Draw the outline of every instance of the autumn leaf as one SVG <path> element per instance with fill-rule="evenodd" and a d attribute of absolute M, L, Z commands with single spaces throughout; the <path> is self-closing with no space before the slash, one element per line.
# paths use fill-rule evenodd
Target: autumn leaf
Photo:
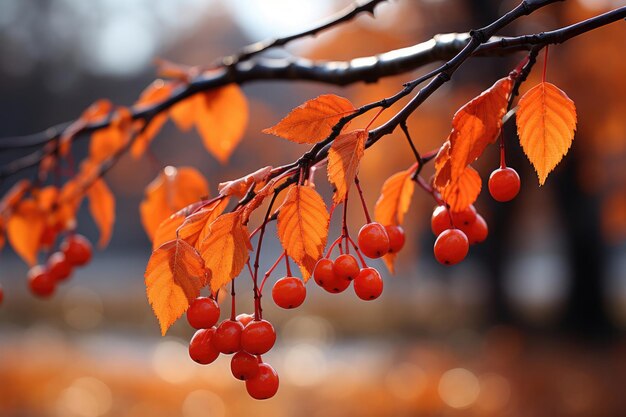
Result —
<path fill-rule="evenodd" d="M 172 106 L 169 112 L 170 117 L 181 131 L 187 132 L 194 126 L 196 118 L 197 109 L 203 107 L 205 98 L 202 93 L 198 93 L 182 100 Z"/>
<path fill-rule="evenodd" d="M 207 284 L 207 275 L 203 260 L 195 249 L 183 240 L 175 240 L 163 244 L 152 253 L 144 275 L 148 299 L 160 324 L 162 336 L 166 333 L 169 328 L 187 309 L 189 305 L 200 293 L 200 289 Z"/>
<path fill-rule="evenodd" d="M 89 124 L 103 120 L 111 111 L 114 105 L 108 100 L 104 99 L 100 99 L 95 102 L 86 109 L 77 120 L 72 123 L 65 129 L 61 135 L 59 143 L 59 152 L 61 156 L 65 156 L 68 154 L 71 147 L 71 143 L 75 135 L 83 129 Z"/>
<path fill-rule="evenodd" d="M 556 166 L 568 151 L 573 141 L 577 120 L 576 109 L 574 103 L 562 90 L 550 83 L 542 82 L 528 91 L 520 100 L 516 117 L 518 134 L 520 139 L 520 143 L 526 155 L 536 169 L 540 185 L 544 184 L 548 175 Z"/>
<path fill-rule="evenodd" d="M 175 168 L 169 165 L 146 188 L 144 200 L 140 204 L 141 221 L 148 236 L 152 240 L 157 229 L 163 220 L 167 219 L 170 215 L 203 198 L 208 196 L 209 192 L 208 185 L 204 177 L 195 168 L 187 167 Z"/>
<path fill-rule="evenodd" d="M 31 186 L 31 181 L 23 179 L 15 183 L 4 195 L 0 201 L 0 214 L 6 210 L 11 208 L 19 202 L 23 197 L 26 192 Z"/>
<path fill-rule="evenodd" d="M 245 265 L 249 258 L 249 252 L 252 248 L 249 239 L 249 233 L 247 229 L 241 222 L 241 216 L 240 212 L 232 212 L 221 215 L 210 224 L 210 230 L 208 234 L 199 244 L 201 255 L 205 262 L 206 266 L 211 272 L 210 287 L 214 293 L 229 282 L 238 275 Z"/>
<path fill-rule="evenodd" d="M 329 216 L 325 203 L 321 196 L 311 186 L 295 185 L 289 188 L 284 202 L 280 208 L 278 216 L 278 237 L 288 256 L 292 258 L 300 267 L 304 281 L 308 280 L 317 261 L 322 257 L 328 236 Z"/>
<path fill-rule="evenodd" d="M 134 105 L 134 109 L 141 110 L 160 103 L 170 98 L 177 84 L 173 82 L 168 82 L 158 79 L 154 81 L 143 91 L 138 100 Z M 144 128 L 142 132 L 137 135 L 131 147 L 131 155 L 136 159 L 142 156 L 148 147 L 153 138 L 158 134 L 167 120 L 167 113 L 162 112 L 155 115 L 152 119 L 148 121 L 148 125 Z"/>
<path fill-rule="evenodd" d="M 167 116 L 162 113 L 155 115 L 149 122 L 147 126 L 138 134 L 131 146 L 131 154 L 133 158 L 138 159 L 143 155 L 156 135 L 160 132 L 163 126 L 167 121 Z"/>
<path fill-rule="evenodd" d="M 243 197 L 253 183 L 257 186 L 261 186 L 268 181 L 267 180 L 272 170 L 272 166 L 266 166 L 250 174 L 238 179 L 218 184 L 218 190 L 221 195 L 229 196 L 234 195 L 239 197 Z"/>
<path fill-rule="evenodd" d="M 215 201 L 192 214 L 187 217 L 182 224 L 176 231 L 178 237 L 186 241 L 193 246 L 199 249 L 198 243 L 210 234 L 210 225 L 217 217 L 221 215 L 227 206 L 229 201 L 229 196 Z"/>
<path fill-rule="evenodd" d="M 448 183 L 447 186 L 440 190 L 444 200 L 449 206 L 451 211 L 456 212 L 462 211 L 475 202 L 481 190 L 482 182 L 478 172 L 468 165 L 462 174 L 456 181 Z"/>
<path fill-rule="evenodd" d="M 404 220 L 404 216 L 408 210 L 414 190 L 415 184 L 412 177 L 418 167 L 415 163 L 413 166 L 406 170 L 398 172 L 387 179 L 382 186 L 381 194 L 375 205 L 375 220 L 383 225 L 401 225 Z"/>
<path fill-rule="evenodd" d="M 275 135 L 300 144 L 314 144 L 328 137 L 332 132 L 333 127 L 338 123 L 341 118 L 353 113 L 357 110 L 348 99 L 332 94 L 327 94 L 312 99 L 295 108 L 275 126 L 263 130 L 264 133 Z"/>
<path fill-rule="evenodd" d="M 61 189 L 59 194 L 58 207 L 56 211 L 56 215 L 64 228 L 71 228 L 75 226 L 75 222 L 76 214 L 82 202 L 84 195 L 79 178 L 75 177 L 75 178 L 68 180 Z"/>
<path fill-rule="evenodd" d="M 99 229 L 100 233 L 100 238 L 98 244 L 100 248 L 105 248 L 111 238 L 113 226 L 115 222 L 115 198 L 104 180 L 100 178 L 93 182 L 86 193 L 89 200 L 89 208 L 91 215 Z"/>
<path fill-rule="evenodd" d="M 336 190 L 333 196 L 333 202 L 337 204 L 343 201 L 357 173 L 360 161 L 364 153 L 365 146 L 365 142 L 368 136 L 367 130 L 359 129 L 340 135 L 333 141 L 328 154 L 328 165 L 327 169 L 329 181 L 333 184 Z"/>
<path fill-rule="evenodd" d="M 131 137 L 132 119 L 132 115 L 127 108 L 120 108 L 114 113 L 109 126 L 95 131 L 92 135 L 89 151 L 89 158 L 94 163 L 98 163 L 106 160 L 110 158 L 126 146 Z"/>
<path fill-rule="evenodd" d="M 237 85 L 233 84 L 201 94 L 204 99 L 196 109 L 195 126 L 202 138 L 206 149 L 222 163 L 226 162 L 244 135 L 248 121 L 248 104 L 245 96 Z"/>
<path fill-rule="evenodd" d="M 40 241 L 45 225 L 45 213 L 41 211 L 36 201 L 32 199 L 27 199 L 19 203 L 8 220 L 7 225 L 7 234 L 9 242 L 17 254 L 26 262 L 31 266 L 37 263 L 37 253 L 40 247 Z"/>
<path fill-rule="evenodd" d="M 191 215 L 204 206 L 207 203 L 203 201 L 199 201 L 191 204 L 176 212 L 161 222 L 154 234 L 153 245 L 153 250 L 154 250 L 163 244 L 171 240 L 176 240 L 178 237 L 177 232 L 178 228 L 182 225 L 187 217 Z M 187 242 L 193 246 L 193 243 Z"/>

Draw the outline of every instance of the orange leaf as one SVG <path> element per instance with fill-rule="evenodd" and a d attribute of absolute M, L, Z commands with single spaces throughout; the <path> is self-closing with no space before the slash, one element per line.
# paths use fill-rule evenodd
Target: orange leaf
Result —
<path fill-rule="evenodd" d="M 178 238 L 177 233 L 177 229 L 182 225 L 186 218 L 188 216 L 200 209 L 206 203 L 203 201 L 199 201 L 191 204 L 178 211 L 167 218 L 160 223 L 155 233 L 152 246 L 154 250 L 163 244 L 171 240 L 175 240 Z"/>
<path fill-rule="evenodd" d="M 61 156 L 66 156 L 69 152 L 71 146 L 71 142 L 76 134 L 82 130 L 88 124 L 97 122 L 103 119 L 111 112 L 113 105 L 109 100 L 101 99 L 95 102 L 86 109 L 79 118 L 68 126 L 63 132 L 60 138 L 60 145 L 59 151 Z"/>
<path fill-rule="evenodd" d="M 362 129 L 358 129 L 338 136 L 333 142 L 328 153 L 328 165 L 327 169 L 329 181 L 334 185 L 336 191 L 333 196 L 333 203 L 338 204 L 344 200 L 353 181 L 357 173 L 360 161 L 364 153 L 364 148 L 368 133 Z"/>
<path fill-rule="evenodd" d="M 94 132 L 91 139 L 89 151 L 90 158 L 94 163 L 101 162 L 108 159 L 121 150 L 130 140 L 132 124 L 132 116 L 129 110 L 125 108 L 119 108 L 113 116 L 109 126 Z"/>
<path fill-rule="evenodd" d="M 353 113 L 357 110 L 348 99 L 332 94 L 327 94 L 312 99 L 295 108 L 275 126 L 263 130 L 264 133 L 281 137 L 296 143 L 306 144 L 314 144 L 328 137 L 332 132 L 333 127 L 338 123 L 341 118 Z"/>
<path fill-rule="evenodd" d="M 245 96 L 237 85 L 232 84 L 216 90 L 207 92 L 201 95 L 204 99 L 195 110 L 195 126 L 202 138 L 206 149 L 222 163 L 226 162 L 244 135 L 248 121 L 248 104 Z"/>
<path fill-rule="evenodd" d="M 221 215 L 210 224 L 210 231 L 204 240 L 199 243 L 201 255 L 205 262 L 206 266 L 211 272 L 210 286 L 213 292 L 224 286 L 237 276 L 243 268 L 248 260 L 251 247 L 248 230 L 241 222 L 241 214 L 238 212 L 232 212 Z"/>
<path fill-rule="evenodd" d="M 148 299 L 160 324 L 162 336 L 166 333 L 169 328 L 187 309 L 191 301 L 199 296 L 201 288 L 207 284 L 207 275 L 202 258 L 194 248 L 182 240 L 175 240 L 163 244 L 152 253 L 144 275 Z"/>
<path fill-rule="evenodd" d="M 167 116 L 162 113 L 153 117 L 143 131 L 138 134 L 131 147 L 131 154 L 135 159 L 139 159 L 143 155 L 154 138 L 161 130 L 167 120 Z"/>
<path fill-rule="evenodd" d="M 161 79 L 156 79 L 142 92 L 134 107 L 140 110 L 140 109 L 152 106 L 162 102 L 171 96 L 176 84 L 172 82 L 167 82 Z"/>
<path fill-rule="evenodd" d="M 520 143 L 525 153 L 535 168 L 538 176 L 540 185 L 544 184 L 548 175 L 556 166 L 568 151 L 573 141 L 577 120 L 576 109 L 574 103 L 562 90 L 550 83 L 543 82 L 530 89 L 520 100 L 516 117 L 518 134 L 520 139 Z"/>
<path fill-rule="evenodd" d="M 169 112 L 171 118 L 179 129 L 186 132 L 190 130 L 194 125 L 196 118 L 197 111 L 196 110 L 204 105 L 204 97 L 202 93 L 198 93 L 178 102 L 172 106 Z"/>
<path fill-rule="evenodd" d="M 66 182 L 61 189 L 59 196 L 59 206 L 57 210 L 57 214 L 60 222 L 65 228 L 73 228 L 75 225 L 75 220 L 76 214 L 82 202 L 84 196 L 79 179 L 76 177 Z"/>
<path fill-rule="evenodd" d="M 30 187 L 32 183 L 28 180 L 24 179 L 15 183 L 4 195 L 0 201 L 0 213 L 4 212 L 5 210 L 13 208 L 23 197 L 26 192 Z"/>
<path fill-rule="evenodd" d="M 178 237 L 186 241 L 197 248 L 199 248 L 198 242 L 202 241 L 207 237 L 210 232 L 210 225 L 217 217 L 221 215 L 227 206 L 229 201 L 228 197 L 216 201 L 204 207 L 198 211 L 188 216 L 183 223 L 177 230 Z"/>
<path fill-rule="evenodd" d="M 435 158 L 435 172 L 434 183 L 437 188 L 442 188 L 446 186 L 451 180 L 450 148 L 450 144 L 449 140 L 446 140 L 441 147 L 438 152 Z"/>
<path fill-rule="evenodd" d="M 482 182 L 478 172 L 468 165 L 462 175 L 454 182 L 450 182 L 447 186 L 440 190 L 443 198 L 450 207 L 451 211 L 458 212 L 465 209 L 475 202 L 481 190 Z"/>
<path fill-rule="evenodd" d="M 140 211 L 142 223 L 147 234 L 151 240 L 162 221 L 174 213 L 190 204 L 208 196 L 209 191 L 207 181 L 195 168 L 187 167 L 175 168 L 169 165 L 146 188 L 144 200 L 140 203 Z"/>
<path fill-rule="evenodd" d="M 404 216 L 408 210 L 414 190 L 415 184 L 412 177 L 418 167 L 415 163 L 413 166 L 406 170 L 397 173 L 388 178 L 384 183 L 382 187 L 381 194 L 375 205 L 375 220 L 383 225 L 402 225 Z"/>
<path fill-rule="evenodd" d="M 329 215 L 324 201 L 314 188 L 308 186 L 294 185 L 289 188 L 284 202 L 280 208 L 278 216 L 278 236 L 283 247 L 287 253 L 300 267 L 304 281 L 308 280 L 317 261 L 322 257 L 324 248 L 328 237 Z"/>
<path fill-rule="evenodd" d="M 115 197 L 103 179 L 97 179 L 88 189 L 87 194 L 89 201 L 89 208 L 91 215 L 99 229 L 100 233 L 100 238 L 98 244 L 99 248 L 104 248 L 108 243 L 111 237 L 113 226 L 115 222 Z"/>
<path fill-rule="evenodd" d="M 265 183 L 272 170 L 272 166 L 266 166 L 244 177 L 234 180 L 218 184 L 218 190 L 221 195 L 228 195 L 226 196 L 234 195 L 239 197 L 243 197 L 253 183 L 257 186 L 261 185 Z"/>
<path fill-rule="evenodd" d="M 28 199 L 22 201 L 16 208 L 8 220 L 7 225 L 7 233 L 9 241 L 16 253 L 30 265 L 34 265 L 37 261 L 37 253 L 40 247 L 40 240 L 45 224 L 45 215 L 40 209 L 36 201 L 32 199 Z"/>

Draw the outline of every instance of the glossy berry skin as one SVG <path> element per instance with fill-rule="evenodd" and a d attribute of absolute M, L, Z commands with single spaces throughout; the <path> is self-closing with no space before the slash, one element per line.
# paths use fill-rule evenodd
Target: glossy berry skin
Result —
<path fill-rule="evenodd" d="M 370 258 L 375 259 L 381 257 L 389 252 L 389 238 L 385 229 L 380 223 L 373 222 L 365 225 L 360 229 L 358 236 L 358 244 L 359 248 L 364 255 Z"/>
<path fill-rule="evenodd" d="M 519 175 L 514 169 L 508 167 L 496 169 L 492 172 L 489 179 L 488 184 L 490 194 L 497 202 L 507 202 L 512 200 L 519 192 L 521 184 Z"/>
<path fill-rule="evenodd" d="M 315 281 L 319 286 L 324 287 L 325 282 L 329 282 L 334 281 L 335 278 L 333 268 L 333 261 L 327 258 L 321 258 L 316 264 L 314 268 L 313 276 Z"/>
<path fill-rule="evenodd" d="M 233 375 L 236 379 L 243 380 L 247 380 L 254 377 L 258 374 L 259 370 L 259 363 L 258 358 L 244 351 L 239 351 L 232 356 L 231 363 L 231 371 Z"/>
<path fill-rule="evenodd" d="M 28 285 L 31 292 L 38 297 L 45 298 L 50 297 L 54 293 L 56 286 L 56 280 L 50 276 L 50 275 L 43 266 L 39 265 L 30 269 L 28 273 Z"/>
<path fill-rule="evenodd" d="M 383 281 L 379 273 L 376 269 L 369 267 L 362 269 L 357 277 L 354 281 L 354 291 L 359 298 L 367 301 L 376 299 L 382 294 L 383 288 Z"/>
<path fill-rule="evenodd" d="M 243 330 L 241 337 L 241 348 L 247 352 L 254 355 L 261 355 L 267 353 L 273 346 L 276 340 L 276 334 L 272 324 L 265 320 L 256 320 L 249 323 Z"/>
<path fill-rule="evenodd" d="M 438 262 L 445 265 L 453 265 L 458 263 L 464 259 L 468 252 L 469 248 L 469 242 L 466 235 L 459 229 L 448 229 L 438 236 L 434 245 L 434 255 Z"/>
<path fill-rule="evenodd" d="M 438 205 L 434 210 L 431 219 L 431 229 L 434 235 L 438 236 L 444 231 L 453 227 L 450 215 L 448 209 L 443 205 Z"/>
<path fill-rule="evenodd" d="M 220 353 L 214 346 L 212 342 L 216 331 L 214 327 L 213 328 L 203 329 L 196 331 L 189 344 L 189 356 L 197 363 L 205 365 L 214 362 L 218 357 Z"/>
<path fill-rule="evenodd" d="M 244 327 L 249 323 L 254 320 L 254 315 L 248 314 L 246 313 L 242 313 L 236 316 L 236 320 L 241 323 Z"/>
<path fill-rule="evenodd" d="M 359 266 L 355 257 L 349 254 L 342 254 L 337 257 L 333 263 L 333 272 L 336 278 L 351 281 L 356 278 L 360 271 Z"/>
<path fill-rule="evenodd" d="M 90 242 L 83 235 L 75 234 L 67 237 L 62 243 L 60 249 L 65 255 L 68 262 L 74 266 L 82 266 L 86 264 L 91 260 L 92 252 L 92 247 Z"/>
<path fill-rule="evenodd" d="M 333 274 L 332 279 L 324 281 L 323 289 L 330 293 L 337 294 L 342 292 L 346 290 L 349 286 L 351 282 L 350 280 L 342 278 L 338 276 Z"/>
<path fill-rule="evenodd" d="M 276 305 L 285 309 L 290 309 L 298 307 L 303 303 L 306 297 L 306 289 L 302 280 L 295 277 L 283 277 L 275 283 L 272 289 L 272 297 Z"/>
<path fill-rule="evenodd" d="M 246 390 L 251 397 L 258 400 L 268 399 L 274 396 L 278 390 L 279 384 L 279 380 L 278 375 L 270 365 L 265 363 L 260 363 L 258 366 L 259 370 L 257 375 L 254 377 L 246 380 Z"/>
<path fill-rule="evenodd" d="M 214 299 L 206 297 L 197 297 L 190 305 L 187 311 L 186 315 L 188 323 L 195 329 L 207 329 L 213 327 L 218 322 L 220 315 L 220 308 L 218 304 Z"/>
<path fill-rule="evenodd" d="M 226 354 L 231 354 L 241 350 L 241 343 L 243 326 L 240 322 L 231 320 L 224 320 L 217 328 L 212 339 L 213 345 L 219 352 Z"/>
<path fill-rule="evenodd" d="M 459 228 L 460 227 L 469 225 L 475 221 L 477 213 L 475 208 L 472 204 L 469 207 L 461 211 L 451 211 L 452 221 L 455 227 Z"/>
<path fill-rule="evenodd" d="M 396 253 L 400 251 L 404 247 L 405 241 L 405 234 L 404 230 L 401 226 L 395 225 L 384 226 L 390 241 L 389 253 Z"/>
<path fill-rule="evenodd" d="M 481 215 L 477 214 L 476 220 L 471 224 L 467 226 L 461 226 L 460 228 L 466 235 L 470 245 L 471 245 L 483 242 L 488 236 L 488 226 L 485 220 Z"/>
<path fill-rule="evenodd" d="M 67 279 L 71 275 L 72 269 L 72 265 L 68 262 L 64 253 L 62 252 L 54 252 L 49 258 L 46 266 L 48 273 L 54 280 L 58 281 L 62 281 Z"/>

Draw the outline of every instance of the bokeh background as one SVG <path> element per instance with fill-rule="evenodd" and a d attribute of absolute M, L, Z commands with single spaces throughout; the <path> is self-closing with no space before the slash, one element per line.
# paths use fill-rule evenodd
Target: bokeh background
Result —
<path fill-rule="evenodd" d="M 278 370 L 282 384 L 276 398 L 261 403 L 248 398 L 243 384 L 230 377 L 228 356 L 205 368 L 192 362 L 186 354 L 192 331 L 182 319 L 163 339 L 145 296 L 143 273 L 151 248 L 139 221 L 138 207 L 144 188 L 163 165 L 194 166 L 206 175 L 214 192 L 219 182 L 238 177 L 264 165 L 277 165 L 296 159 L 305 148 L 259 133 L 303 101 L 329 91 L 345 96 L 358 105 L 390 95 L 425 69 L 373 83 L 340 88 L 308 83 L 264 82 L 242 86 L 250 101 L 251 119 L 245 139 L 225 167 L 208 155 L 195 133 L 181 134 L 169 123 L 155 141 L 152 156 L 136 161 L 125 157 L 106 177 L 117 197 L 117 221 L 112 242 L 49 301 L 36 300 L 26 291 L 26 267 L 8 247 L 0 255 L 0 280 L 7 296 L 0 310 L 0 417 L 96 417 L 375 416 L 622 416 L 626 414 L 626 216 L 626 60 L 624 56 L 626 25 L 622 21 L 551 49 L 548 79 L 563 88 L 577 104 L 580 123 L 571 153 L 542 188 L 516 142 L 514 128 L 507 126 L 508 162 L 520 172 L 524 187 L 514 203 L 495 204 L 484 190 L 476 205 L 490 225 L 490 237 L 458 267 L 442 268 L 433 259 L 429 218 L 434 202 L 417 189 L 407 225 L 409 245 L 400 255 L 397 276 L 386 275 L 384 296 L 374 302 L 359 302 L 351 291 L 333 296 L 312 285 L 303 308 L 285 313 L 267 301 L 264 314 L 278 326 L 279 341 L 267 359 Z M 350 2 L 343 0 L 1 0 L 0 5 L 0 137 L 36 132 L 76 116 L 95 99 L 105 97 L 118 104 L 130 104 L 155 75 L 153 60 L 156 56 L 187 64 L 207 64 L 255 40 L 299 31 Z M 414 44 L 442 32 L 461 32 L 486 24 L 515 4 L 505 0 L 395 0 L 377 7 L 376 19 L 367 16 L 312 39 L 302 40 L 269 55 L 293 54 L 315 59 L 351 59 Z M 514 68 L 522 55 L 471 60 L 411 118 L 409 126 L 421 152 L 435 149 L 445 140 L 454 110 Z M 360 174 L 368 203 L 372 208 L 384 179 L 413 162 L 401 135 L 391 135 L 367 152 Z M 619 0 L 571 0 L 517 21 L 504 34 L 530 33 L 559 27 L 624 4 Z M 488 150 L 478 166 L 484 181 L 497 163 L 498 151 Z M 83 211 L 78 230 L 96 240 L 96 227 Z M 278 254 L 277 242 L 269 239 L 264 258 L 267 267 Z M 349 217 L 355 233 L 365 220 L 356 207 Z M 241 287 L 238 310 L 252 310 Z M 13 160 L 20 152 L 2 152 L 0 164 Z M 75 150 L 85 153 L 87 140 L 81 139 Z M 538 79 L 536 69 L 524 91 Z M 9 181 L 0 185 L 1 193 L 11 185 Z"/>

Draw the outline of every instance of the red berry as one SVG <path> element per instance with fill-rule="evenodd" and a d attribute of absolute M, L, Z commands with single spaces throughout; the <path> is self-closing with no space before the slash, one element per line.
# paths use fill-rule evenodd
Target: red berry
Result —
<path fill-rule="evenodd" d="M 241 343 L 243 326 L 240 322 L 231 320 L 224 320 L 217 328 L 212 339 L 214 347 L 220 352 L 226 354 L 231 354 L 241 350 Z"/>
<path fill-rule="evenodd" d="M 373 300 L 377 298 L 382 294 L 383 288 L 383 281 L 379 273 L 376 269 L 369 267 L 362 269 L 357 277 L 354 281 L 354 289 L 357 296 L 363 300 Z"/>
<path fill-rule="evenodd" d="M 390 243 L 389 238 L 385 229 L 380 223 L 374 222 L 364 225 L 360 230 L 358 236 L 358 245 L 363 254 L 370 258 L 379 258 L 389 252 Z"/>
<path fill-rule="evenodd" d="M 346 290 L 349 286 L 351 282 L 350 280 L 338 277 L 337 275 L 333 275 L 332 280 L 328 280 L 324 282 L 323 289 L 330 293 L 337 294 L 342 292 Z"/>
<path fill-rule="evenodd" d="M 186 314 L 188 323 L 195 329 L 207 329 L 213 327 L 219 319 L 220 315 L 220 308 L 218 304 L 214 299 L 206 297 L 197 297 L 190 305 Z"/>
<path fill-rule="evenodd" d="M 336 278 L 351 281 L 356 278 L 360 271 L 360 268 L 355 257 L 349 254 L 343 254 L 338 256 L 333 263 L 333 272 Z"/>
<path fill-rule="evenodd" d="M 62 252 L 64 252 L 69 263 L 75 266 L 82 266 L 86 264 L 90 261 L 92 254 L 92 247 L 90 242 L 83 236 L 78 234 L 74 234 L 66 238 L 62 243 L 60 248 Z"/>
<path fill-rule="evenodd" d="M 62 281 L 66 279 L 71 275 L 72 269 L 72 265 L 68 262 L 64 253 L 62 252 L 54 252 L 49 258 L 47 262 L 47 267 L 48 273 L 54 280 L 58 281 Z"/>
<path fill-rule="evenodd" d="M 56 286 L 56 280 L 52 278 L 46 269 L 42 265 L 38 265 L 31 268 L 28 272 L 28 284 L 30 289 L 33 294 L 39 297 L 46 298 L 50 296 L 54 293 Z"/>
<path fill-rule="evenodd" d="M 236 316 L 236 320 L 241 323 L 244 327 L 250 322 L 254 320 L 254 315 L 245 313 L 243 313 Z"/>
<path fill-rule="evenodd" d="M 241 345 L 242 349 L 251 354 L 256 355 L 262 355 L 269 351 L 273 346 L 276 340 L 276 333 L 271 323 L 265 320 L 256 320 L 249 323 L 243 330 L 241 337 Z"/>
<path fill-rule="evenodd" d="M 435 257 L 441 264 L 450 265 L 456 264 L 463 260 L 467 254 L 469 249 L 469 243 L 466 235 L 460 229 L 448 229 L 438 236 L 434 245 L 434 251 Z"/>
<path fill-rule="evenodd" d="M 321 258 L 316 264 L 314 268 L 313 276 L 315 281 L 319 286 L 324 287 L 326 281 L 327 282 L 334 281 L 333 263 L 330 259 L 326 258 Z"/>
<path fill-rule="evenodd" d="M 460 227 L 469 225 L 475 221 L 477 213 L 475 208 L 472 204 L 469 207 L 461 211 L 450 211 L 452 217 L 452 221 L 455 227 L 459 228 Z"/>
<path fill-rule="evenodd" d="M 389 237 L 390 244 L 389 253 L 396 253 L 400 251 L 403 247 L 405 243 L 405 233 L 402 227 L 397 225 L 389 225 L 384 227 Z"/>
<path fill-rule="evenodd" d="M 264 363 L 260 363 L 258 366 L 258 372 L 256 376 L 246 380 L 246 390 L 251 397 L 258 400 L 268 399 L 274 396 L 278 390 L 279 384 L 279 379 L 277 374 L 273 368 L 268 364 Z"/>
<path fill-rule="evenodd" d="M 431 229 L 434 235 L 438 236 L 444 231 L 453 227 L 448 209 L 443 205 L 438 205 L 434 210 L 431 219 Z"/>
<path fill-rule="evenodd" d="M 56 227 L 52 226 L 46 226 L 43 231 L 40 238 L 40 244 L 42 248 L 47 249 L 51 248 L 54 244 L 58 232 Z"/>
<path fill-rule="evenodd" d="M 512 200 L 518 193 L 520 189 L 520 178 L 517 172 L 511 168 L 507 167 L 505 168 L 500 168 L 493 171 L 490 176 L 488 183 L 489 192 L 494 199 L 499 202 L 506 202 Z"/>
<path fill-rule="evenodd" d="M 231 360 L 231 371 L 233 375 L 236 379 L 242 380 L 246 380 L 252 378 L 258 374 L 259 370 L 259 363 L 258 358 L 244 351 L 240 351 L 235 353 Z"/>
<path fill-rule="evenodd" d="M 486 222 L 481 215 L 477 214 L 476 220 L 471 224 L 467 226 L 461 226 L 460 229 L 465 233 L 470 244 L 474 244 L 482 242 L 487 238 L 488 234 L 488 227 Z"/>
<path fill-rule="evenodd" d="M 201 329 L 196 331 L 189 344 L 189 355 L 195 362 L 206 365 L 211 363 L 216 360 L 220 353 L 214 346 L 212 342 L 216 331 L 214 327 L 206 329 Z"/>
<path fill-rule="evenodd" d="M 302 280 L 295 277 L 283 277 L 275 283 L 272 289 L 272 297 L 276 305 L 285 309 L 289 309 L 299 307 L 304 301 L 306 297 L 306 289 Z"/>

